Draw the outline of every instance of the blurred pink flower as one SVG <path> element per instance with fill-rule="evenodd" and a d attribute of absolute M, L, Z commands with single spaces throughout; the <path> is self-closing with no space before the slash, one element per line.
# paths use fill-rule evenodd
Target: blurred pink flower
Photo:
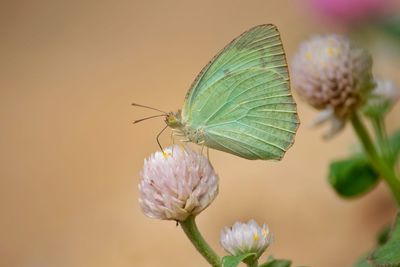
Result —
<path fill-rule="evenodd" d="M 329 19 L 336 23 L 345 24 L 349 24 L 361 22 L 376 18 L 385 14 L 390 11 L 393 6 L 393 0 L 309 0 L 312 7 L 321 17 Z"/>

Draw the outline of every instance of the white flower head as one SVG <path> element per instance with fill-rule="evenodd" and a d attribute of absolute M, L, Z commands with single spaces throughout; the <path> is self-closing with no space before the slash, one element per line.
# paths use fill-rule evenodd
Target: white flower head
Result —
<path fill-rule="evenodd" d="M 315 36 L 308 41 L 301 44 L 299 50 L 295 55 L 292 64 L 292 77 L 293 87 L 305 101 L 318 110 L 325 110 L 325 112 L 332 112 L 331 117 L 335 121 L 342 120 L 344 125 L 345 120 L 358 108 L 365 103 L 368 92 L 373 88 L 374 84 L 371 72 L 372 66 L 372 61 L 368 52 L 352 43 L 349 39 L 344 36 L 331 34 L 333 35 Z M 336 129 L 339 127 L 332 126 Z"/>
<path fill-rule="evenodd" d="M 139 183 L 139 203 L 142 210 L 146 216 L 157 219 L 183 221 L 190 215 L 197 215 L 209 205 L 218 194 L 218 177 L 208 159 L 203 155 L 192 150 L 188 147 L 176 146 L 166 148 L 164 152 L 159 151 L 153 154 L 147 159 L 145 159 L 143 169 L 140 175 L 141 179 Z"/>
<path fill-rule="evenodd" d="M 222 230 L 220 238 L 220 242 L 223 248 L 229 253 L 234 256 L 247 253 L 255 253 L 258 258 L 266 249 L 272 241 L 272 238 L 269 232 L 269 227 L 264 224 L 260 228 L 254 220 L 251 220 L 246 223 L 237 222 L 231 227 L 226 227 Z"/>

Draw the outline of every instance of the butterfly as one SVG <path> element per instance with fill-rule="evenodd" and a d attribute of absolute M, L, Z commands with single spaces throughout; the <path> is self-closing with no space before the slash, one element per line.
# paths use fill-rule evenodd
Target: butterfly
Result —
<path fill-rule="evenodd" d="M 174 135 L 183 137 L 183 141 L 195 143 L 199 145 L 229 153 L 247 159 L 280 160 L 293 142 L 299 123 L 296 106 L 290 90 L 290 84 L 287 63 L 279 32 L 276 26 L 271 24 L 257 25 L 233 40 L 224 48 L 206 65 L 195 79 L 186 95 L 183 108 L 177 111 L 151 117 L 165 116 L 166 127 L 157 135 L 157 143 L 159 135 L 169 126 L 172 130 Z M 149 107 L 137 104 L 132 104 L 136 106 Z"/>

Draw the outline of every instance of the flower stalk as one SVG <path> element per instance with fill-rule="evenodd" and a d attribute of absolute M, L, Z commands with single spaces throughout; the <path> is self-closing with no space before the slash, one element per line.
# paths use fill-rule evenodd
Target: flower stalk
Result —
<path fill-rule="evenodd" d="M 371 118 L 371 122 L 373 126 L 377 140 L 378 145 L 379 145 L 381 156 L 389 165 L 391 167 L 393 167 L 394 162 L 393 161 L 393 153 L 391 148 L 389 142 L 383 118 Z"/>
<path fill-rule="evenodd" d="M 200 254 L 214 267 L 220 267 L 222 263 L 221 259 L 209 245 L 202 236 L 200 232 L 197 227 L 195 220 L 195 216 L 191 215 L 193 216 L 189 216 L 186 220 L 179 222 L 183 230 L 191 242 Z"/>
<path fill-rule="evenodd" d="M 366 152 L 369 158 L 371 164 L 376 171 L 380 174 L 391 190 L 393 195 L 396 200 L 398 206 L 400 206 L 400 180 L 397 178 L 393 168 L 390 167 L 387 163 L 378 153 L 366 128 L 357 113 L 354 113 L 351 118 L 352 125 Z"/>
<path fill-rule="evenodd" d="M 250 262 L 245 262 L 245 264 L 249 267 L 258 267 L 258 259 L 256 259 Z"/>

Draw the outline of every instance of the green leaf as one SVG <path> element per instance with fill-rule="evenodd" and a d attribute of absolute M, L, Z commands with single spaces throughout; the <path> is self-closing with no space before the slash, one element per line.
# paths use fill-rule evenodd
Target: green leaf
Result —
<path fill-rule="evenodd" d="M 234 267 L 238 266 L 241 262 L 252 257 L 256 256 L 256 254 L 254 253 L 245 253 L 247 254 L 236 255 L 238 256 L 234 256 L 228 255 L 230 256 L 224 256 L 222 260 L 222 266 L 225 267 Z"/>
<path fill-rule="evenodd" d="M 392 240 L 394 241 L 390 241 L 386 244 L 379 248 L 372 254 L 371 258 L 370 258 L 374 266 L 379 267 L 400 267 L 400 240 Z"/>
<path fill-rule="evenodd" d="M 351 198 L 359 196 L 368 192 L 377 184 L 379 180 L 379 176 L 374 170 L 371 166 L 366 158 L 362 156 L 357 156 L 342 160 L 338 160 L 331 163 L 329 169 L 329 175 L 328 180 L 335 190 L 339 195 L 345 198 Z"/>
<path fill-rule="evenodd" d="M 378 245 L 382 245 L 386 243 L 389 239 L 390 238 L 391 226 L 387 226 L 384 228 L 378 233 L 377 238 L 377 243 Z"/>
<path fill-rule="evenodd" d="M 258 266 L 261 267 L 290 267 L 292 262 L 289 260 L 284 260 L 274 259 L 271 255 L 268 260 L 264 263 Z"/>
<path fill-rule="evenodd" d="M 383 245 L 373 252 L 370 259 L 375 267 L 400 267 L 400 211 L 397 216 L 396 222 L 392 231 L 390 235 L 390 239 Z"/>
<path fill-rule="evenodd" d="M 398 16 L 389 16 L 389 17 L 379 23 L 378 25 L 383 31 L 384 32 L 393 38 L 398 41 L 400 41 L 400 17 Z"/>
<path fill-rule="evenodd" d="M 388 239 L 389 241 L 391 235 L 395 234 L 395 236 L 400 235 L 400 231 L 396 232 L 396 233 L 392 231 L 392 226 L 390 225 L 385 227 L 378 233 L 377 238 L 377 246 L 381 246 L 388 242 Z M 373 267 L 375 266 L 371 263 L 370 256 L 373 252 L 369 252 L 361 257 L 353 266 L 354 267 Z"/>
<path fill-rule="evenodd" d="M 367 256 L 364 256 L 360 258 L 353 266 L 354 267 L 374 267 L 369 261 Z"/>

